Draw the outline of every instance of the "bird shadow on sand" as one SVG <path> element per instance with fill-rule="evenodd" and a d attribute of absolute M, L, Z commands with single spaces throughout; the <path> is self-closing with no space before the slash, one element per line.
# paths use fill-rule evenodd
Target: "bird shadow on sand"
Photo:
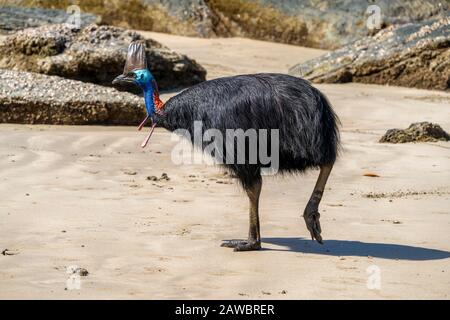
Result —
<path fill-rule="evenodd" d="M 308 239 L 298 238 L 291 238 L 262 238 L 263 250 L 272 251 L 287 251 L 334 256 L 353 256 L 366 257 L 368 256 L 385 259 L 412 260 L 418 261 L 435 260 L 450 258 L 450 252 L 427 248 L 397 244 L 377 243 L 372 243 L 355 241 L 341 240 L 324 240 L 324 244 L 321 245 Z M 264 243 L 271 244 L 285 248 L 264 248 Z"/>

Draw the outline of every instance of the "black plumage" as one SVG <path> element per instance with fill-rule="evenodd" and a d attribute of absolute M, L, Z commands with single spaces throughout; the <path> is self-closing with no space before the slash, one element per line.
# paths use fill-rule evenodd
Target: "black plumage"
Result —
<path fill-rule="evenodd" d="M 173 97 L 166 102 L 161 115 L 157 116 L 157 120 L 160 125 L 171 131 L 178 129 L 185 129 L 189 131 L 193 142 L 194 135 L 193 128 L 194 121 L 202 121 L 204 130 L 212 128 L 220 130 L 225 138 L 225 129 L 279 129 L 279 172 L 290 172 L 303 171 L 308 168 L 316 168 L 334 163 L 337 156 L 339 141 L 337 118 L 325 96 L 305 80 L 284 74 L 255 74 L 221 78 L 201 83 L 192 87 Z M 258 169 L 264 166 L 258 160 L 258 164 L 224 164 L 237 176 L 244 187 L 250 187 L 258 177 Z M 224 144 L 225 153 L 228 145 Z"/>

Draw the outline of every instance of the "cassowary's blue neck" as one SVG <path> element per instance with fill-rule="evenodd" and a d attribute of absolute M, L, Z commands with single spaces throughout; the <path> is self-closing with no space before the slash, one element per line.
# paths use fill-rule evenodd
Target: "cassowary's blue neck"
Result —
<path fill-rule="evenodd" d="M 143 87 L 145 104 L 147 112 L 148 115 L 151 116 L 153 115 L 155 111 L 154 98 L 154 90 L 152 85 L 150 83 L 148 86 L 147 84 L 144 88 Z"/>

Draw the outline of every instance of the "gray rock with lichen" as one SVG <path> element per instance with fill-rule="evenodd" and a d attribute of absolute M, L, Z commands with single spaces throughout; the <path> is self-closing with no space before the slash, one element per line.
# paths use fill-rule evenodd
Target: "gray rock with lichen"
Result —
<path fill-rule="evenodd" d="M 380 23 L 382 28 L 400 24 L 422 21 L 445 13 L 450 9 L 450 2 L 445 0 L 332 0 L 229 0 L 142 0 L 145 4 L 161 6 L 173 17 L 181 21 L 187 21 L 191 22 L 198 36 L 232 36 L 241 33 L 242 25 L 232 16 L 239 15 L 253 15 L 254 20 L 262 20 L 269 14 L 269 10 L 274 9 L 280 12 L 287 19 L 294 17 L 307 26 L 308 30 L 308 40 L 304 43 L 317 47 L 334 49 L 373 33 L 366 25 L 370 15 L 367 10 L 370 5 L 377 5 L 380 9 L 381 16 Z M 293 32 L 298 32 L 294 29 L 283 31 L 285 39 L 273 39 L 272 34 L 263 34 L 248 32 L 241 35 L 254 38 L 256 34 L 258 39 L 301 44 L 297 42 L 289 42 L 289 39 L 297 39 L 296 35 L 287 35 Z M 274 29 L 280 28 L 280 24 L 269 20 Z M 229 18 L 237 23 L 227 24 L 223 23 Z M 218 10 L 217 3 L 222 3 L 221 8 L 226 8 Z M 260 9 L 254 10 L 259 5 Z M 266 32 L 271 32 L 268 28 Z"/>
<path fill-rule="evenodd" d="M 117 91 L 116 89 L 57 77 L 33 73 L 0 69 L 0 123 L 50 124 L 78 125 L 83 124 L 135 125 L 144 118 L 145 114 L 143 99 L 130 93 Z"/>
<path fill-rule="evenodd" d="M 154 24 L 146 24 L 155 31 L 176 33 L 184 35 L 206 37 L 242 36 L 257 39 L 324 48 L 334 49 L 377 31 L 369 29 L 366 25 L 371 15 L 367 10 L 372 5 L 379 6 L 381 15 L 380 24 L 382 28 L 394 25 L 420 21 L 446 13 L 450 7 L 450 0 L 323 0 L 161 0 L 141 0 L 151 12 L 150 19 L 154 18 Z M 65 21 L 65 14 L 64 10 L 42 11 L 32 8 L 27 13 L 19 8 L 13 10 L 14 18 L 4 14 L 4 28 L 21 29 L 28 26 L 40 26 L 43 22 L 58 23 Z M 22 0 L 2 0 L 6 2 L 20 4 Z M 81 7 L 83 2 L 87 3 L 90 1 L 79 1 Z M 50 1 L 44 1 L 49 5 Z"/>
<path fill-rule="evenodd" d="M 28 8 L 9 6 L 0 6 L 0 31 L 7 32 L 13 32 L 27 28 L 33 27 L 37 27 L 48 24 L 54 24 L 65 23 L 69 21 L 70 16 L 66 11 L 53 9 L 32 8 Z M 81 28 L 89 24 L 96 23 L 100 18 L 95 15 L 87 13 L 80 13 L 80 18 Z"/>
<path fill-rule="evenodd" d="M 0 68 L 34 72 L 51 75 L 109 86 L 114 78 L 123 71 L 128 45 L 133 41 L 145 39 L 136 32 L 117 27 L 90 25 L 78 30 L 64 24 L 53 24 L 34 28 L 29 28 L 8 36 L 0 48 Z M 192 85 L 204 81 L 206 76 L 206 70 L 193 60 L 184 55 L 175 52 L 153 40 L 147 39 L 146 43 L 149 68 L 156 78 L 161 89 L 168 89 Z"/>
<path fill-rule="evenodd" d="M 369 6 L 377 5 L 380 9 L 380 26 L 383 28 L 395 25 L 418 22 L 444 14 L 450 9 L 450 2 L 446 0 L 346 0 L 285 0 L 281 1 L 277 0 L 257 0 L 267 6 L 273 6 L 280 9 L 288 15 L 296 16 L 301 20 L 305 22 L 309 31 L 310 41 L 316 44 L 315 46 L 324 48 L 335 49 L 361 38 L 371 34 L 378 30 L 372 30 L 367 27 L 368 19 L 373 15 L 373 11 L 368 11 Z"/>
<path fill-rule="evenodd" d="M 411 23 L 395 27 L 391 27 L 381 31 L 372 37 L 367 37 L 352 43 L 342 48 L 317 58 L 295 66 L 290 70 L 290 74 L 303 77 L 316 83 L 333 83 L 356 82 L 393 85 L 431 89 L 448 90 L 450 83 L 450 15 L 445 17 L 432 19 L 419 23 Z"/>
<path fill-rule="evenodd" d="M 208 37 L 215 36 L 214 25 L 212 18 L 214 15 L 207 3 L 209 1 L 201 0 L 142 0 L 142 2 L 148 5 L 157 5 L 164 9 L 172 17 L 180 21 L 188 22 L 192 29 L 189 33 L 192 35 L 203 37 Z"/>
<path fill-rule="evenodd" d="M 450 135 L 437 124 L 432 123 L 428 122 L 412 123 L 407 129 L 391 129 L 386 132 L 380 140 L 379 142 L 384 143 L 397 143 L 420 142 L 427 142 L 446 141 L 450 141 Z"/>

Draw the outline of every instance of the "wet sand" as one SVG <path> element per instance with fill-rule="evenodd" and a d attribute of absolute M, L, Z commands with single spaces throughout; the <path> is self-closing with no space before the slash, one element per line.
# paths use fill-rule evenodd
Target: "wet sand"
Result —
<path fill-rule="evenodd" d="M 175 143 L 168 132 L 158 128 L 147 150 L 138 147 L 146 134 L 133 127 L 56 126 L 0 125 L 0 251 L 9 250 L 0 255 L 0 298 L 101 299 L 113 298 L 178 299 L 271 299 L 366 298 L 370 299 L 423 298 L 450 299 L 450 143 L 425 143 L 397 145 L 379 144 L 378 140 L 388 128 L 406 128 L 411 122 L 434 121 L 450 131 L 450 95 L 442 92 L 359 84 L 317 86 L 329 97 L 342 121 L 343 152 L 332 173 L 321 207 L 323 236 L 326 243 L 322 246 L 311 241 L 301 215 L 314 185 L 318 173 L 313 171 L 301 176 L 269 177 L 264 180 L 260 209 L 263 246 L 262 251 L 236 253 L 220 246 L 222 240 L 246 237 L 248 227 L 247 198 L 232 179 L 213 166 L 201 165 L 175 166 L 170 159 Z M 291 64 L 322 54 L 319 50 L 241 39 L 196 39 L 149 33 L 157 40 L 196 59 L 208 69 L 210 78 L 231 74 L 257 72 L 286 72 Z M 69 266 L 87 268 L 89 275 L 81 278 L 81 290 L 66 290 Z M 151 181 L 147 177 L 159 177 L 165 172 L 171 180 Z M 380 289 L 368 289 L 368 283 L 380 284 Z M 378 174 L 378 178 L 363 176 L 368 172 Z"/>

